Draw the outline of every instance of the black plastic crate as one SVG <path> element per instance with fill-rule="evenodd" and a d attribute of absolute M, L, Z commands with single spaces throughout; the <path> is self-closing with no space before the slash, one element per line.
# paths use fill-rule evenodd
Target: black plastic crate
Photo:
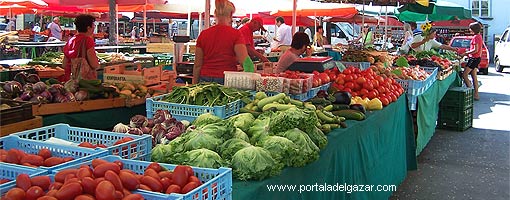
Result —
<path fill-rule="evenodd" d="M 0 125 L 5 125 L 23 121 L 28 120 L 34 118 L 32 111 L 32 104 L 28 102 L 9 100 L 11 99 L 0 98 L 0 104 L 6 104 L 10 106 L 10 108 L 0 110 Z"/>
<path fill-rule="evenodd" d="M 473 106 L 473 96 L 474 92 L 473 88 L 459 87 L 451 87 L 444 96 L 441 101 L 440 104 L 441 107 L 456 107 L 464 110 Z"/>
<path fill-rule="evenodd" d="M 468 109 L 463 109 L 456 107 L 440 107 L 437 124 L 438 128 L 442 129 L 458 131 L 464 131 L 472 127 L 473 119 L 473 107 L 467 108 Z"/>
<path fill-rule="evenodd" d="M 9 81 L 14 80 L 15 75 L 21 72 L 25 72 L 27 75 L 30 74 L 37 74 L 37 71 L 33 68 L 29 68 L 25 69 L 11 69 L 0 72 L 0 81 Z"/>

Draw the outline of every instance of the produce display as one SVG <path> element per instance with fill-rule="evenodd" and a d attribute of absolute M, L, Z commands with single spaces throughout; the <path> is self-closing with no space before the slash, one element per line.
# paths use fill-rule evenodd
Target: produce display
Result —
<path fill-rule="evenodd" d="M 389 77 L 394 79 L 409 80 L 423 80 L 427 79 L 430 75 L 431 74 L 418 66 L 400 67 L 393 68 L 387 67 L 382 67 L 372 66 L 371 69 L 377 74 L 383 76 Z"/>
<path fill-rule="evenodd" d="M 57 52 L 48 52 L 40 56 L 33 59 L 32 61 L 35 62 L 44 62 L 48 63 L 61 64 L 63 63 L 64 55 L 63 53 Z"/>
<path fill-rule="evenodd" d="M 162 100 L 171 103 L 206 106 L 212 107 L 213 106 L 221 106 L 236 101 L 240 99 L 248 100 L 251 95 L 249 92 L 243 91 L 233 88 L 228 88 L 216 83 L 201 83 L 193 85 L 187 86 L 182 86 L 174 87 L 173 90 Z"/>
<path fill-rule="evenodd" d="M 123 55 L 125 54 L 119 53 L 96 53 L 97 58 L 98 56 L 99 62 L 100 64 L 111 63 L 113 63 L 121 61 L 125 61 L 128 59 Z"/>
<path fill-rule="evenodd" d="M 298 71 L 290 71 L 288 70 L 283 73 L 276 74 L 272 73 L 262 73 L 263 80 L 257 81 L 257 91 L 267 91 L 274 92 L 283 86 L 282 92 L 290 94 L 300 94 L 305 93 L 311 89 L 313 85 L 313 75 L 309 74 L 302 73 Z M 265 78 L 267 77 L 279 77 L 283 78 L 282 80 L 274 78 Z M 282 82 L 281 86 L 277 85 Z"/>
<path fill-rule="evenodd" d="M 13 71 L 22 70 L 34 68 L 31 66 L 23 66 L 15 65 L 8 68 L 4 67 L 0 65 L 0 72 L 5 71 Z"/>
<path fill-rule="evenodd" d="M 30 154 L 18 149 L 13 148 L 9 150 L 0 149 L 0 162 L 6 162 L 8 163 L 22 165 L 30 167 L 37 167 L 41 166 L 50 167 L 58 165 L 75 159 L 72 157 L 64 157 L 66 158 L 56 157 L 52 156 L 52 152 L 45 148 L 39 150 L 38 154 Z"/>
<path fill-rule="evenodd" d="M 156 92 L 142 84 L 133 83 L 129 82 L 123 82 L 121 83 L 103 83 L 104 86 L 114 88 L 121 98 L 132 99 L 138 99 L 143 98 L 143 99 L 151 97 Z"/>
<path fill-rule="evenodd" d="M 101 159 L 93 159 L 90 165 L 83 165 L 76 169 L 71 168 L 58 171 L 55 175 L 53 180 L 48 176 L 36 176 L 31 178 L 26 174 L 21 174 L 16 177 L 16 187 L 12 188 L 5 194 L 4 198 L 9 199 L 84 199 L 110 200 L 112 199 L 135 200 L 145 199 L 141 194 L 133 193 L 136 190 L 142 190 L 166 194 L 185 194 L 189 192 L 203 184 L 198 177 L 194 176 L 193 168 L 181 165 L 176 166 L 174 170 L 170 171 L 156 163 L 152 163 L 146 167 L 143 174 L 138 174 L 130 169 L 123 169 L 124 163 L 120 160 L 111 162 Z"/>

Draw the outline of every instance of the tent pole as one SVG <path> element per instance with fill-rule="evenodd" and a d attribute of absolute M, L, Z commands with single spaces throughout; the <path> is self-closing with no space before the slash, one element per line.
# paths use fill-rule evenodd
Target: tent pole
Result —
<path fill-rule="evenodd" d="M 385 21 L 385 40 L 382 42 L 384 42 L 383 45 L 383 49 L 387 48 L 386 47 L 386 43 L 388 41 L 389 43 L 388 36 L 388 6 L 386 6 Z"/>
<path fill-rule="evenodd" d="M 210 8 L 211 10 L 210 0 L 205 0 L 205 10 L 204 19 L 205 17 L 204 26 L 205 24 L 204 29 L 206 29 L 210 27 Z"/>
<path fill-rule="evenodd" d="M 198 22 L 199 20 L 198 32 L 200 33 L 202 29 L 202 22 L 201 24 L 202 20 L 202 14 L 203 13 L 199 12 L 199 17 Z"/>
<path fill-rule="evenodd" d="M 144 38 L 147 38 L 147 0 L 146 0 L 146 4 L 143 7 L 143 16 L 144 30 L 143 35 L 144 33 Z"/>
<path fill-rule="evenodd" d="M 294 34 L 296 30 L 296 26 L 297 14 L 297 0 L 293 0 L 293 5 L 292 20 L 292 34 Z"/>

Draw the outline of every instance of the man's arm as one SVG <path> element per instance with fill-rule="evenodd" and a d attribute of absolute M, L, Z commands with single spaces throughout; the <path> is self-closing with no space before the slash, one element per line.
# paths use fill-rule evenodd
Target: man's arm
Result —
<path fill-rule="evenodd" d="M 199 82 L 200 72 L 201 68 L 203 64 L 203 51 L 200 47 L 196 47 L 195 52 L 195 58 L 193 72 L 193 77 L 192 84 L 195 84 Z"/>
<path fill-rule="evenodd" d="M 250 57 L 257 57 L 263 62 L 269 62 L 269 60 L 262 54 L 258 52 L 255 48 L 250 45 L 246 45 L 247 50 Z"/>

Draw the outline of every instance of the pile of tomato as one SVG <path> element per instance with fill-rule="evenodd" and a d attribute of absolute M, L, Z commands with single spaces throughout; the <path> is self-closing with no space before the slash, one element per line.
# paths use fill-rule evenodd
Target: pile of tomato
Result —
<path fill-rule="evenodd" d="M 0 149 L 0 162 L 5 162 L 13 164 L 17 164 L 26 166 L 31 167 L 37 167 L 41 166 L 50 167 L 64 163 L 75 159 L 72 157 L 66 157 L 64 158 L 52 156 L 52 152 L 46 148 L 40 149 L 37 154 L 30 154 L 18 149 L 13 148 L 8 150 Z"/>
<path fill-rule="evenodd" d="M 405 91 L 400 84 L 391 78 L 385 78 L 376 74 L 371 68 L 362 71 L 358 68 L 352 67 L 347 67 L 344 71 L 336 73 L 335 71 L 332 70 L 328 73 L 335 73 L 334 75 L 330 75 L 329 78 L 334 77 L 331 87 L 339 91 L 345 91 L 351 93 L 352 97 L 359 96 L 365 98 L 371 99 L 378 98 L 383 104 L 385 106 L 392 102 L 396 101 L 400 95 Z"/>

